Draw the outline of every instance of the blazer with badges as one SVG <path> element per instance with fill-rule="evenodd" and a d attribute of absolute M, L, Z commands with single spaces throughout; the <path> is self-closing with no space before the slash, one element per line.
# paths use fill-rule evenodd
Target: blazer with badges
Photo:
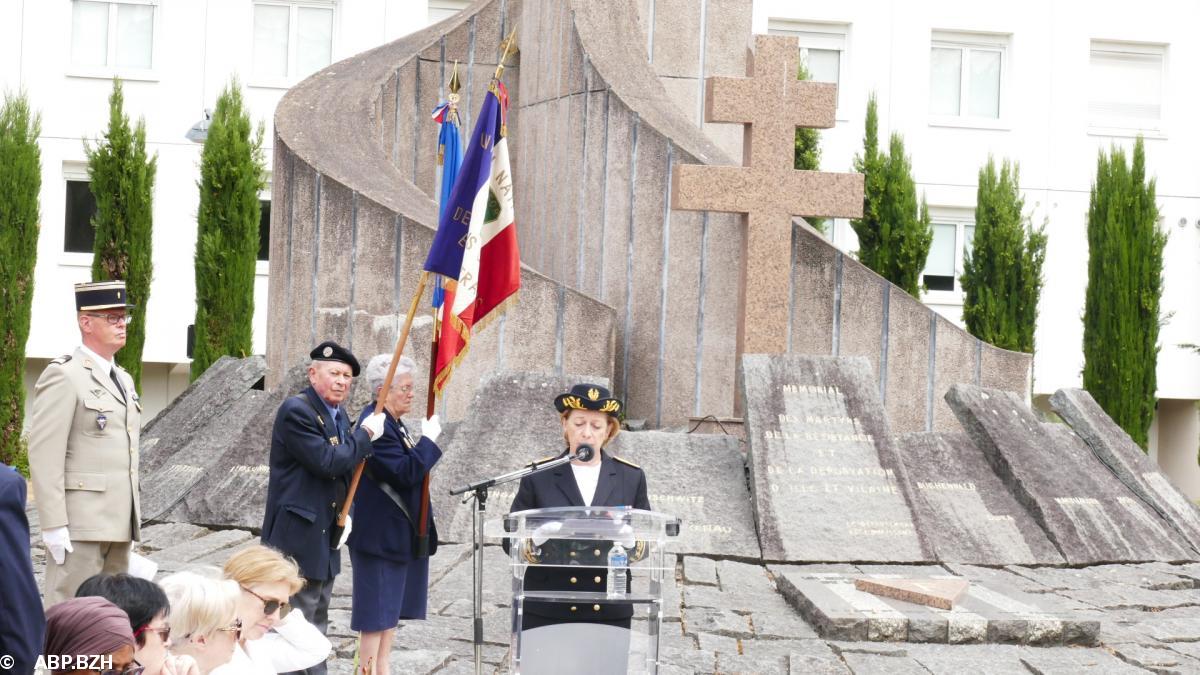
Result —
<path fill-rule="evenodd" d="M 402 421 L 386 413 L 383 435 L 373 445 L 373 454 L 367 461 L 367 466 L 355 496 L 353 508 L 353 527 L 346 546 L 357 551 L 399 562 L 410 562 L 415 556 L 416 532 L 413 525 L 418 519 L 423 478 L 441 458 L 442 452 L 435 443 L 426 438 L 413 441 Z M 437 547 L 437 532 L 431 507 L 428 513 L 429 555 L 434 555 Z M 405 506 L 407 514 L 380 488 L 380 482 L 389 485 Z M 375 411 L 373 403 L 360 414 L 359 423 Z"/>
<path fill-rule="evenodd" d="M 626 506 L 650 511 L 645 473 L 640 467 L 610 455 L 602 449 L 600 474 L 591 506 Z M 569 464 L 523 478 L 509 512 L 553 507 L 586 506 Z M 568 590 L 603 592 L 607 589 L 607 571 L 602 567 L 581 568 L 541 566 L 532 564 L 525 569 L 525 588 L 529 590 Z M 596 603 L 592 605 L 526 601 L 524 612 L 561 621 L 599 622 L 630 619 L 633 607 L 627 603 Z M 553 546 L 565 549 L 566 557 L 579 560 L 581 564 L 605 566 L 612 542 L 573 540 L 548 540 L 541 548 Z M 521 545 L 530 562 L 538 562 L 539 548 L 526 541 Z M 635 546 L 627 550 L 631 562 L 640 559 L 645 548 Z M 561 559 L 561 551 L 556 551 L 554 558 Z M 505 551 L 510 550 L 505 539 Z"/>
<path fill-rule="evenodd" d="M 0 464 L 0 552 L 0 617 L 0 654 L 7 654 L 14 660 L 8 672 L 19 673 L 33 672 L 38 655 L 42 652 L 45 623 L 43 606 L 30 558 L 30 532 L 26 515 L 26 481 L 10 467 Z"/>
<path fill-rule="evenodd" d="M 286 399 L 277 412 L 272 434 L 268 491 L 261 538 L 263 542 L 293 557 L 305 578 L 317 580 L 333 579 L 340 571 L 340 553 L 332 549 L 330 532 L 347 495 L 350 476 L 358 462 L 371 454 L 371 441 L 366 431 L 360 428 L 352 430 L 347 411 L 339 408 L 336 421 L 330 419 L 328 408 L 311 386 L 299 394 Z"/>
<path fill-rule="evenodd" d="M 120 379 L 124 394 L 98 364 L 80 348 L 71 355 L 52 360 L 35 384 L 29 442 L 30 471 L 42 530 L 68 526 L 72 540 L 114 542 L 140 540 L 140 514 L 138 462 L 141 405 L 130 375 L 114 363 L 112 372 Z"/>

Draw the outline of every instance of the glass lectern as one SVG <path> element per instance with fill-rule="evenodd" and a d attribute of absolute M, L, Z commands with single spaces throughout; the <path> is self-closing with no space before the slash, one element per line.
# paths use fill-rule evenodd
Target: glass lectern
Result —
<path fill-rule="evenodd" d="M 512 575 L 512 610 L 511 665 L 513 672 L 531 675 L 546 673 L 656 673 L 662 612 L 662 581 L 675 572 L 665 564 L 664 546 L 669 537 L 677 536 L 681 524 L 675 516 L 625 507 L 596 506 L 537 509 L 518 512 L 487 521 L 484 532 L 488 537 L 507 539 Z M 627 567 L 613 548 L 617 542 L 626 550 Z M 614 565 L 614 585 L 608 582 L 610 563 Z"/>

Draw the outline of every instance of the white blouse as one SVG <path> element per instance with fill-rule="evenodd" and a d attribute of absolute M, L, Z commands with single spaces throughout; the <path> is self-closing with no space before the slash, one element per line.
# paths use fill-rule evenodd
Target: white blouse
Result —
<path fill-rule="evenodd" d="M 275 625 L 272 630 L 259 639 L 246 641 L 244 647 L 236 644 L 231 661 L 211 671 L 211 675 L 273 675 L 305 669 L 325 661 L 332 648 L 331 642 L 297 610 L 293 610 L 286 618 Z"/>

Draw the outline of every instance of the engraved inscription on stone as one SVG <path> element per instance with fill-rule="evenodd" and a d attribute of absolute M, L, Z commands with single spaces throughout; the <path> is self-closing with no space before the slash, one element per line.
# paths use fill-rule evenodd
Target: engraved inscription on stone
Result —
<path fill-rule="evenodd" d="M 864 560 L 912 561 L 925 559 L 898 470 L 884 418 L 866 360 L 825 357 L 747 355 L 743 361 L 753 497 L 764 556 L 770 559 L 808 561 Z"/>

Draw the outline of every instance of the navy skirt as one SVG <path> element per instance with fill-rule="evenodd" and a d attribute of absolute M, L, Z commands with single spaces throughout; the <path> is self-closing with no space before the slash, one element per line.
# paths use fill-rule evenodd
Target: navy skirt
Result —
<path fill-rule="evenodd" d="M 362 632 L 377 632 L 395 628 L 400 620 L 422 620 L 426 618 L 429 558 L 419 558 L 410 562 L 400 562 L 356 551 L 351 547 L 350 552 L 353 574 L 351 629 Z"/>

